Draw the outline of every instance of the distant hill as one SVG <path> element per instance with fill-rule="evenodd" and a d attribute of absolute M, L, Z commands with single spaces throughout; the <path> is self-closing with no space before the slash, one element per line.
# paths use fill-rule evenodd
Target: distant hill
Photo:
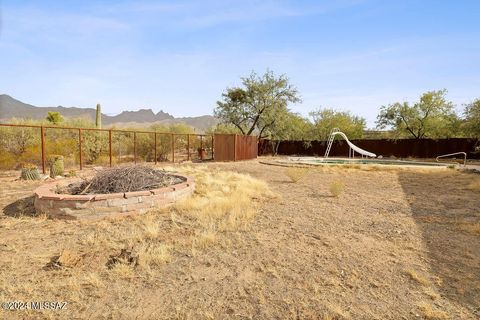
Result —
<path fill-rule="evenodd" d="M 214 125 L 218 123 L 217 119 L 209 115 L 194 117 L 190 117 L 176 118 L 169 114 L 161 111 L 155 114 L 151 109 L 141 109 L 137 111 L 124 111 L 117 115 L 113 116 L 102 114 L 102 123 L 105 125 L 114 125 L 124 126 L 128 124 L 135 126 L 153 123 L 167 124 L 180 123 L 184 123 L 194 128 L 199 132 L 203 132 Z M 24 103 L 3 93 L 0 97 L 0 122 L 8 122 L 9 119 L 16 118 L 26 118 L 38 120 L 45 119 L 48 112 L 52 111 L 61 113 L 65 118 L 75 118 L 82 117 L 94 120 L 96 111 L 94 108 L 63 107 L 64 106 L 52 107 L 39 107 Z"/>

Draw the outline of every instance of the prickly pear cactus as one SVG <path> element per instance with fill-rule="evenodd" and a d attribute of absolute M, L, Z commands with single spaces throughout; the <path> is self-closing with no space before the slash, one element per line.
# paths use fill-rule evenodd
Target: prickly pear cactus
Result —
<path fill-rule="evenodd" d="M 28 164 L 24 165 L 21 171 L 21 177 L 19 177 L 23 180 L 40 180 L 40 174 L 36 166 L 32 164 Z"/>
<path fill-rule="evenodd" d="M 63 156 L 53 156 L 50 160 L 50 176 L 51 178 L 55 178 L 57 176 L 63 176 L 64 172 L 64 163 Z"/>

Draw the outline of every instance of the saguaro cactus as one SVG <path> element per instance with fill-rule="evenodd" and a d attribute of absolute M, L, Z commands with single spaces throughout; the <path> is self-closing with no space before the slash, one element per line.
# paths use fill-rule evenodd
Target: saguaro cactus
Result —
<path fill-rule="evenodd" d="M 57 176 L 63 176 L 64 172 L 64 163 L 63 156 L 53 156 L 50 160 L 50 176 L 51 178 L 55 178 Z"/>
<path fill-rule="evenodd" d="M 21 176 L 20 178 L 24 180 L 40 180 L 40 174 L 38 170 L 37 166 L 36 166 L 32 164 L 28 164 L 24 165 L 21 171 Z"/>
<path fill-rule="evenodd" d="M 95 125 L 96 123 L 96 128 L 102 129 L 102 121 L 101 106 L 102 105 L 98 104 L 96 106 L 96 120 Z"/>

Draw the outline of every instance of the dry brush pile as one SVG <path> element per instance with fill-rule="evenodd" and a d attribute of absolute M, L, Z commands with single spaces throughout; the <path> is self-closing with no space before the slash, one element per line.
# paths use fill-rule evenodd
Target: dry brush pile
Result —
<path fill-rule="evenodd" d="M 96 174 L 93 178 L 69 185 L 67 188 L 59 190 L 59 192 L 77 195 L 82 194 L 103 194 L 138 191 L 150 190 L 180 183 L 185 180 L 182 177 L 176 176 L 164 170 L 155 169 L 147 166 L 138 165 L 136 166 L 126 166 L 102 170 Z"/>

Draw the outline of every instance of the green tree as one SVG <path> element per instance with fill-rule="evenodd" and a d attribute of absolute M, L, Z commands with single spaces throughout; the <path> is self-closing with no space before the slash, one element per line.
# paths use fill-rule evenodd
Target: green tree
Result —
<path fill-rule="evenodd" d="M 466 136 L 476 138 L 480 138 L 480 99 L 476 99 L 471 103 L 466 106 L 464 113 L 464 131 Z"/>
<path fill-rule="evenodd" d="M 52 124 L 57 125 L 64 121 L 64 119 L 62 115 L 58 112 L 48 112 L 48 114 L 46 118 L 47 121 Z"/>
<path fill-rule="evenodd" d="M 304 140 L 310 140 L 310 134 L 312 130 L 312 124 L 308 120 L 304 118 L 300 115 L 296 113 L 290 112 L 284 112 L 278 115 L 277 114 L 278 119 L 273 126 L 270 127 L 267 132 L 267 135 L 271 142 L 272 148 L 274 155 L 276 155 L 281 141 L 284 140 L 293 140 L 297 141 Z"/>
<path fill-rule="evenodd" d="M 378 127 L 382 129 L 390 126 L 397 134 L 397 136 L 410 136 L 417 139 L 426 138 L 452 137 L 459 134 L 459 121 L 458 117 L 455 113 L 453 103 L 446 99 L 447 89 L 427 92 L 420 97 L 420 101 L 412 105 L 407 102 L 399 103 L 399 102 L 386 106 L 382 106 L 376 122 Z"/>
<path fill-rule="evenodd" d="M 309 113 L 313 120 L 313 126 L 311 135 L 314 140 L 327 140 L 333 128 L 339 128 L 342 132 L 346 134 L 349 139 L 357 139 L 362 138 L 366 125 L 366 121 L 364 118 L 353 115 L 349 112 L 337 111 L 333 109 L 325 108 L 313 111 Z"/>
<path fill-rule="evenodd" d="M 249 77 L 241 78 L 243 87 L 228 88 L 222 95 L 223 100 L 217 102 L 217 106 L 214 111 L 215 116 L 220 119 L 223 123 L 228 123 L 234 125 L 243 134 L 249 135 L 253 133 L 257 134 L 260 138 L 264 137 L 267 129 L 273 126 L 278 119 L 277 115 L 287 111 L 290 103 L 300 102 L 300 98 L 297 89 L 289 83 L 289 79 L 284 75 L 276 77 L 272 71 L 267 71 L 263 76 L 259 76 L 253 71 Z"/>
<path fill-rule="evenodd" d="M 217 125 L 213 126 L 206 131 L 207 134 L 242 134 L 238 128 L 232 124 L 230 123 L 218 123 Z"/>

